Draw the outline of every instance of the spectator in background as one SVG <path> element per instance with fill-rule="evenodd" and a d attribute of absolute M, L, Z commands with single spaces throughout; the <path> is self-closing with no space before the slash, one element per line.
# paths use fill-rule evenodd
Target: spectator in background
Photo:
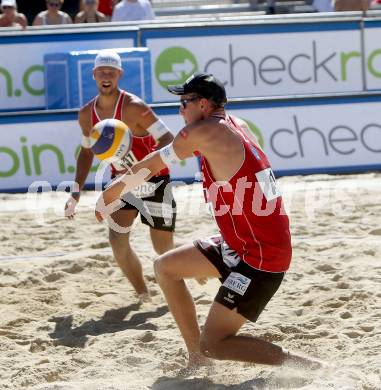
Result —
<path fill-rule="evenodd" d="M 380 10 L 381 8 L 381 0 L 373 0 L 370 5 L 370 9 L 373 10 Z"/>
<path fill-rule="evenodd" d="M 333 0 L 334 8 L 335 11 L 367 11 L 369 8 L 369 1 L 367 0 Z"/>
<path fill-rule="evenodd" d="M 128 21 L 151 20 L 155 18 L 154 12 L 151 4 L 149 0 L 123 0 L 115 6 L 113 12 L 112 18 L 112 22 Z"/>
<path fill-rule="evenodd" d="M 17 12 L 17 5 L 16 0 L 2 0 L 1 5 L 1 9 L 3 13 L 0 17 L 0 27 L 20 27 L 20 26 L 24 29 L 27 27 L 28 23 L 26 18 L 24 14 Z"/>
<path fill-rule="evenodd" d="M 98 8 L 98 4 L 99 4 L 98 0 L 82 0 L 82 11 L 79 12 L 75 17 L 74 23 L 92 23 L 105 22 L 107 21 L 105 15 L 97 10 Z"/>
<path fill-rule="evenodd" d="M 26 16 L 29 25 L 32 25 L 35 18 L 38 13 L 46 9 L 46 4 L 45 0 L 17 0 L 18 11 L 22 13 Z"/>
<path fill-rule="evenodd" d="M 33 22 L 33 26 L 50 25 L 71 24 L 72 20 L 70 16 L 66 13 L 60 10 L 65 0 L 47 0 L 46 3 L 47 10 L 40 12 L 35 18 Z"/>
<path fill-rule="evenodd" d="M 276 12 L 276 0 L 266 0 L 266 14 L 275 14 Z M 249 0 L 249 4 L 251 9 L 255 11 L 259 10 L 258 9 L 258 0 Z M 236 0 L 233 0 L 234 3 L 238 3 L 240 1 Z"/>
<path fill-rule="evenodd" d="M 276 12 L 276 1 L 274 0 L 267 0 L 267 3 L 266 14 L 275 14 Z"/>
<path fill-rule="evenodd" d="M 104 14 L 109 22 L 111 19 L 114 6 L 118 3 L 118 0 L 99 0 L 99 2 L 98 11 Z"/>
<path fill-rule="evenodd" d="M 332 5 L 332 0 L 314 0 L 313 3 L 313 7 L 319 12 L 333 12 L 334 10 L 333 3 Z"/>
<path fill-rule="evenodd" d="M 79 11 L 83 9 L 80 7 L 81 0 L 65 0 L 62 6 L 61 11 L 66 12 L 71 18 L 73 20 Z"/>

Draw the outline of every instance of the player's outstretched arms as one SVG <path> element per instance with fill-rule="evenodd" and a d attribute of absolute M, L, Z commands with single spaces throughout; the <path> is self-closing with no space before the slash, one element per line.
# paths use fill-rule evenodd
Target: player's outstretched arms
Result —
<path fill-rule="evenodd" d="M 132 166 L 130 172 L 129 172 L 118 177 L 102 192 L 98 199 L 96 204 L 95 215 L 96 219 L 100 222 L 107 218 L 111 214 L 118 209 L 121 203 L 120 198 L 126 193 L 131 191 L 149 179 L 165 167 L 165 165 L 160 157 L 159 152 L 153 152 L 141 161 Z"/>

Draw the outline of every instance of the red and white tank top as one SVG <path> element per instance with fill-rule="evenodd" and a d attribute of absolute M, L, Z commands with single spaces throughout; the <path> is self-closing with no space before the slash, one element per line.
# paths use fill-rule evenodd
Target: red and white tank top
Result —
<path fill-rule="evenodd" d="M 152 135 L 148 134 L 147 136 L 137 136 L 133 135 L 132 146 L 131 150 L 125 158 L 132 165 L 137 162 L 141 160 L 146 156 L 157 149 L 157 143 Z M 113 116 L 113 120 L 114 119 L 122 120 L 122 111 L 125 97 L 128 96 L 124 90 L 120 90 L 119 98 L 118 98 Z M 98 115 L 96 109 L 97 95 L 94 99 L 92 105 L 92 127 L 101 120 Z M 166 167 L 155 176 L 169 175 L 169 171 Z M 111 163 L 111 173 L 114 177 L 118 172 L 115 167 Z"/>
<path fill-rule="evenodd" d="M 213 176 L 206 158 L 202 156 L 201 161 L 205 199 L 207 203 L 211 203 L 215 219 L 218 225 L 221 235 L 231 249 L 235 250 L 242 260 L 256 269 L 271 272 L 285 272 L 289 267 L 292 255 L 291 238 L 289 227 L 289 221 L 284 209 L 282 199 L 271 167 L 263 151 L 248 138 L 232 117 L 227 116 L 224 120 L 241 138 L 245 154 L 244 160 L 241 166 L 228 182 L 216 182 Z"/>

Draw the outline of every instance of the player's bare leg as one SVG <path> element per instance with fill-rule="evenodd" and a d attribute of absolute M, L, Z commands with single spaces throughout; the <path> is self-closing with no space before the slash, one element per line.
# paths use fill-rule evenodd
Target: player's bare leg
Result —
<path fill-rule="evenodd" d="M 310 369 L 317 369 L 322 367 L 323 363 L 316 359 L 312 359 L 289 352 L 283 348 L 270 342 L 254 337 L 237 335 L 238 331 L 247 320 L 241 315 L 234 310 L 230 310 L 218 302 L 214 302 L 209 313 L 201 338 L 201 351 L 204 355 L 214 359 L 239 361 L 259 364 L 272 365 L 283 365 L 299 367 Z"/>
<path fill-rule="evenodd" d="M 142 267 L 138 257 L 132 248 L 129 239 L 130 233 L 119 233 L 110 228 L 109 233 L 109 238 L 114 256 L 119 266 L 134 288 L 138 295 L 147 294 L 148 290 L 144 279 Z M 137 214 L 137 210 L 120 210 L 112 214 L 113 221 L 123 227 L 130 227 L 132 224 Z"/>
<path fill-rule="evenodd" d="M 231 310 L 216 302 L 212 304 L 202 335 L 199 329 L 194 302 L 183 280 L 188 278 L 219 277 L 219 272 L 204 256 L 201 252 L 192 245 L 187 245 L 170 251 L 159 258 L 155 264 L 156 276 L 166 298 L 170 310 L 173 315 L 186 344 L 189 355 L 189 366 L 194 367 L 205 363 L 205 357 L 221 360 L 233 360 L 258 364 L 279 365 L 283 364 L 314 369 L 322 367 L 322 363 L 317 360 L 306 358 L 289 352 L 281 347 L 269 342 L 253 337 L 236 335 L 247 319 L 235 311 Z"/>
<path fill-rule="evenodd" d="M 206 364 L 208 360 L 201 354 L 200 347 L 200 332 L 194 302 L 185 283 L 184 279 L 191 278 L 214 277 L 220 277 L 219 273 L 215 267 L 192 245 L 186 245 L 170 251 L 159 257 L 155 264 L 155 271 L 157 280 L 164 294 L 171 312 L 178 326 L 186 345 L 189 355 L 189 366 L 193 367 Z"/>
<path fill-rule="evenodd" d="M 154 228 L 150 228 L 150 233 L 151 239 L 155 252 L 159 255 L 163 254 L 168 251 L 174 248 L 174 236 L 173 232 L 155 229 Z"/>

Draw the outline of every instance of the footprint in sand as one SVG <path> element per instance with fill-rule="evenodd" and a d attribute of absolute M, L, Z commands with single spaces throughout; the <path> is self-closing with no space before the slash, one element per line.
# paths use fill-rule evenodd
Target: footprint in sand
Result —
<path fill-rule="evenodd" d="M 375 328 L 375 326 L 369 325 L 361 325 L 360 328 L 365 332 L 372 332 Z"/>
<path fill-rule="evenodd" d="M 108 262 L 112 260 L 112 256 L 107 255 L 95 254 L 97 255 L 93 255 L 89 256 L 90 259 L 95 260 L 102 261 L 106 261 Z"/>
<path fill-rule="evenodd" d="M 46 348 L 52 345 L 51 341 L 48 341 L 37 338 L 37 339 L 32 340 L 30 344 L 29 351 L 33 353 L 41 352 L 46 350 Z"/>
<path fill-rule="evenodd" d="M 148 343 L 154 341 L 156 338 L 152 331 L 146 331 L 143 335 L 139 337 L 140 341 L 144 343 Z"/>
<path fill-rule="evenodd" d="M 344 332 L 344 334 L 350 338 L 355 339 L 353 338 L 358 338 L 364 336 L 360 333 L 355 331 L 350 331 L 348 332 Z"/>
<path fill-rule="evenodd" d="M 43 282 L 39 279 L 31 276 L 26 278 L 25 279 L 18 283 L 13 285 L 13 287 L 21 287 L 41 285 L 42 283 Z"/>
<path fill-rule="evenodd" d="M 94 302 L 88 301 L 86 302 L 81 302 L 77 304 L 78 307 L 82 309 L 84 309 L 91 305 Z"/>
<path fill-rule="evenodd" d="M 344 313 L 343 311 L 340 315 L 341 318 L 343 319 L 347 319 L 352 318 L 352 314 L 350 312 L 346 311 Z"/>
<path fill-rule="evenodd" d="M 3 274 L 5 276 L 16 276 L 17 274 L 17 272 L 13 271 L 10 269 L 0 269 L 0 275 Z"/>
<path fill-rule="evenodd" d="M 1 330 L 0 328 L 0 336 L 4 336 L 9 339 L 14 341 L 16 344 L 21 345 L 28 345 L 30 342 L 28 338 L 28 337 L 23 335 L 18 332 L 14 332 L 6 330 Z"/>
<path fill-rule="evenodd" d="M 377 229 L 372 230 L 368 233 L 371 235 L 373 235 L 380 236 L 381 234 L 381 228 L 377 228 Z"/>
<path fill-rule="evenodd" d="M 44 277 L 44 281 L 49 282 L 54 282 L 64 277 L 64 274 L 61 272 L 54 272 Z"/>
<path fill-rule="evenodd" d="M 114 295 L 117 294 L 115 291 L 98 291 L 96 290 L 90 291 L 86 290 L 88 291 L 84 291 L 84 293 L 88 293 L 93 294 L 98 297 L 101 297 L 108 294 Z"/>
<path fill-rule="evenodd" d="M 109 243 L 107 242 L 99 242 L 101 243 L 93 244 L 89 247 L 92 249 L 100 249 L 109 247 Z"/>
<path fill-rule="evenodd" d="M 329 302 L 324 306 L 331 308 L 339 308 L 343 306 L 344 304 L 344 302 L 340 301 L 332 301 L 334 302 Z"/>
<path fill-rule="evenodd" d="M 5 326 L 9 328 L 12 328 L 22 326 L 31 322 L 34 321 L 33 319 L 29 318 L 25 318 L 21 317 L 8 322 Z"/>
<path fill-rule="evenodd" d="M 75 263 L 71 267 L 62 269 L 62 271 L 68 273 L 72 274 L 76 274 L 81 272 L 85 269 L 83 267 Z"/>
<path fill-rule="evenodd" d="M 329 264 L 318 264 L 316 267 L 317 270 L 324 272 L 336 271 L 336 268 Z"/>

